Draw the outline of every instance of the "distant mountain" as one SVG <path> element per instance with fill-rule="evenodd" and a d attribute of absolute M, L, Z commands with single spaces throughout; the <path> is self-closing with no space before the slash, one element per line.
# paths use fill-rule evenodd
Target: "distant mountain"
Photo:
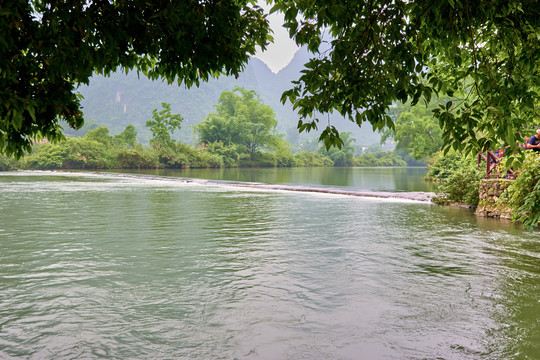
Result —
<path fill-rule="evenodd" d="M 237 85 L 257 92 L 264 103 L 274 109 L 278 123 L 278 131 L 294 144 L 319 136 L 317 132 L 299 135 L 296 129 L 298 118 L 290 103 L 283 104 L 280 102 L 281 94 L 292 86 L 290 82 L 299 78 L 303 65 L 310 59 L 307 50 L 299 49 L 289 64 L 275 75 L 266 64 L 256 58 L 252 58 L 238 78 L 232 77 L 222 77 L 203 83 L 198 87 L 188 89 L 175 83 L 170 85 L 161 81 L 153 81 L 134 71 L 113 73 L 110 77 L 95 75 L 88 86 L 82 84 L 79 89 L 84 98 L 82 104 L 86 122 L 85 128 L 77 132 L 80 136 L 90 128 L 106 125 L 114 135 L 124 130 L 127 125 L 131 124 L 135 125 L 141 141 L 146 142 L 150 137 L 150 133 L 145 127 L 145 122 L 152 118 L 152 110 L 156 108 L 160 109 L 162 102 L 171 103 L 172 113 L 180 113 L 184 118 L 180 139 L 186 142 L 192 142 L 192 126 L 205 119 L 207 115 L 213 111 L 221 93 L 226 90 L 231 90 Z M 378 142 L 380 136 L 369 129 L 361 129 L 352 123 L 334 115 L 331 119 L 332 124 L 336 125 L 340 131 L 351 131 L 359 144 L 368 145 Z"/>

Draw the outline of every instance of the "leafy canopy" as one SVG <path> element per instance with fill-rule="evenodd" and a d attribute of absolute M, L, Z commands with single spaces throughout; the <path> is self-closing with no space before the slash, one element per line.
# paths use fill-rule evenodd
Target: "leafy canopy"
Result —
<path fill-rule="evenodd" d="M 114 136 L 115 143 L 119 144 L 120 145 L 124 145 L 130 148 L 134 148 L 136 146 L 137 140 L 137 132 L 135 128 L 132 124 L 128 124 L 130 125 L 127 125 L 124 131 L 123 131 L 119 134 Z"/>
<path fill-rule="evenodd" d="M 319 121 L 315 114 L 337 111 L 359 125 L 369 121 L 375 130 L 395 127 L 392 118 L 386 113 L 394 102 L 411 100 L 413 105 L 422 100 L 428 104 L 433 96 L 448 96 L 449 100 L 434 112 L 442 130 L 442 137 L 448 147 L 468 151 L 491 148 L 503 143 L 515 146 L 516 140 L 522 140 L 518 132 L 538 119 L 540 49 L 539 45 L 540 11 L 537 0 L 482 0 L 474 1 L 452 0 L 429 1 L 419 0 L 383 0 L 361 1 L 323 0 L 276 0 L 272 11 L 281 11 L 285 17 L 285 26 L 298 45 L 305 46 L 314 54 L 294 87 L 283 94 L 282 102 L 290 101 L 302 117 L 298 125 L 299 131 L 316 129 Z M 321 140 L 339 145 L 336 129 L 329 125 L 321 134 Z"/>
<path fill-rule="evenodd" d="M 104 1 L 69 0 L 48 2 L 39 0 L 6 0 L 0 6 L 0 121 L 0 152 L 21 156 L 25 150 L 30 150 L 33 140 L 46 137 L 50 140 L 63 139 L 58 120 L 64 120 L 72 128 L 79 128 L 84 124 L 76 85 L 87 83 L 94 72 L 107 74 L 119 67 L 126 70 L 135 68 L 153 79 L 164 78 L 170 83 L 176 81 L 190 86 L 222 73 L 229 75 L 239 73 L 259 45 L 263 50 L 270 38 L 266 14 L 251 0 L 207 1 L 203 0 L 175 1 L 118 0 Z"/>
<path fill-rule="evenodd" d="M 439 0 L 383 0 L 361 1 L 324 0 L 267 0 L 274 3 L 272 11 L 283 12 L 291 38 L 315 54 L 293 87 L 282 95 L 282 102 L 291 101 L 302 117 L 297 126 L 301 132 L 317 129 L 316 114 L 337 111 L 359 125 L 369 121 L 374 129 L 393 128 L 395 123 L 386 112 L 395 101 L 429 102 L 434 95 L 450 97 L 434 113 L 442 130 L 442 137 L 447 147 L 468 151 L 493 148 L 505 143 L 515 147 L 516 140 L 522 140 L 519 131 L 538 121 L 540 50 L 539 46 L 540 10 L 537 0 Z M 87 83 L 94 72 L 108 73 L 120 67 L 126 69 L 136 68 L 150 77 L 182 82 L 189 86 L 219 73 L 234 74 L 240 71 L 258 45 L 264 49 L 270 37 L 266 15 L 252 0 L 128 1 L 94 1 L 72 0 L 46 2 L 39 0 L 7 0 L 0 7 L 0 144 L 0 151 L 19 156 L 32 145 L 32 138 L 47 137 L 51 140 L 62 138 L 58 122 L 60 118 L 76 129 L 82 126 L 83 118 L 75 88 L 79 83 Z M 336 128 L 328 125 L 319 136 L 326 146 L 344 145 Z"/>
<path fill-rule="evenodd" d="M 425 111 L 428 108 L 418 107 L 409 108 L 409 109 L 400 113 L 399 116 L 395 122 L 395 126 L 393 130 L 387 128 L 383 132 L 381 138 L 381 143 L 384 143 L 388 138 L 393 138 L 396 143 L 396 149 L 400 150 L 410 155 L 416 160 L 426 160 L 435 153 L 440 150 L 443 144 L 439 124 L 433 116 Z"/>
<path fill-rule="evenodd" d="M 221 142 L 225 145 L 241 145 L 253 159 L 256 152 L 261 149 L 274 149 L 279 143 L 280 138 L 276 132 L 277 121 L 273 110 L 262 102 L 259 96 L 252 90 L 247 90 L 237 86 L 233 91 L 225 91 L 220 95 L 218 104 L 215 113 L 209 114 L 207 118 L 195 126 L 195 131 L 198 136 L 199 143 L 210 143 Z"/>

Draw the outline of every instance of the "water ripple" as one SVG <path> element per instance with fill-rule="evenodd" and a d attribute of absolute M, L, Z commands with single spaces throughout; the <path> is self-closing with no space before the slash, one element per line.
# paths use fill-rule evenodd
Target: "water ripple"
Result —
<path fill-rule="evenodd" d="M 0 358 L 55 359 L 90 358 L 123 359 L 449 359 L 535 359 L 540 353 L 538 314 L 540 310 L 539 234 L 481 221 L 459 209 L 448 209 L 417 203 L 287 192 L 274 192 L 143 179 L 72 175 L 66 178 L 56 175 L 9 178 L 0 175 Z"/>

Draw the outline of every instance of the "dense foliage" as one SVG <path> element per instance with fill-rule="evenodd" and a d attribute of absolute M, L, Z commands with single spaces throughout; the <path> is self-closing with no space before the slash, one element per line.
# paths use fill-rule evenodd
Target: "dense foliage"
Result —
<path fill-rule="evenodd" d="M 504 203 L 513 209 L 512 218 L 515 221 L 521 221 L 529 231 L 540 225 L 540 157 L 535 152 L 529 152 L 525 161 L 519 171 L 519 175 L 509 188 L 502 194 L 499 202 Z"/>
<path fill-rule="evenodd" d="M 56 143 L 46 143 L 34 146 L 33 151 L 18 161 L 10 157 L 0 156 L 0 171 L 19 169 L 144 169 L 167 168 L 204 168 L 227 167 L 309 167 L 332 166 L 407 166 L 405 162 L 393 152 L 381 152 L 364 154 L 354 157 L 350 153 L 351 161 L 344 165 L 339 156 L 332 159 L 329 155 L 340 154 L 340 150 L 328 155 L 323 148 L 315 152 L 307 151 L 291 153 L 289 145 L 281 138 L 273 151 L 259 151 L 253 159 L 245 148 L 234 145 L 225 145 L 220 141 L 197 146 L 188 145 L 177 141 L 166 147 L 145 146 L 138 142 L 133 144 L 122 135 L 126 132 L 132 133 L 129 127 L 119 135 L 110 135 L 106 126 L 89 131 L 83 138 L 68 138 L 64 141 Z"/>
<path fill-rule="evenodd" d="M 353 159 L 354 166 L 367 167 L 395 166 L 407 166 L 406 161 L 399 156 L 396 152 L 384 151 L 381 152 L 362 154 L 357 157 Z"/>
<path fill-rule="evenodd" d="M 430 167 L 427 176 L 429 180 L 441 183 L 439 187 L 440 195 L 433 200 L 438 203 L 445 204 L 450 202 L 470 205 L 475 207 L 479 202 L 479 187 L 481 179 L 485 176 L 484 172 L 478 169 L 476 158 L 472 156 L 465 156 L 451 151 L 448 155 L 443 155 L 441 152 L 437 154 L 433 163 Z"/>
<path fill-rule="evenodd" d="M 170 104 L 162 102 L 162 110 L 154 109 L 151 120 L 146 121 L 146 125 L 152 134 L 149 148 L 137 142 L 137 133 L 133 125 L 128 125 L 120 134 L 111 135 L 108 128 L 103 126 L 90 130 L 81 138 L 68 138 L 62 142 L 41 144 L 34 147 L 32 152 L 18 163 L 9 158 L 0 157 L 0 170 L 7 170 L 15 168 L 46 169 L 107 169 L 138 168 L 171 168 L 248 167 L 333 166 L 350 166 L 354 164 L 364 166 L 381 166 L 406 165 L 402 162 L 385 160 L 388 156 L 371 155 L 378 157 L 376 162 L 355 159 L 354 139 L 351 134 L 344 134 L 346 146 L 328 151 L 321 146 L 317 152 L 301 152 L 294 155 L 291 151 L 291 145 L 276 132 L 276 121 L 274 111 L 262 102 L 256 92 L 236 87 L 233 91 L 224 91 L 220 96 L 216 111 L 195 127 L 195 132 L 199 137 L 198 146 L 188 145 L 172 138 L 172 134 L 181 127 L 183 119 L 181 115 L 172 113 Z"/>
<path fill-rule="evenodd" d="M 337 166 L 352 166 L 353 164 L 354 153 L 355 151 L 354 145 L 355 139 L 353 138 L 351 133 L 347 132 L 341 134 L 342 145 L 339 148 L 335 147 L 330 148 L 324 147 L 319 147 L 319 153 L 327 155 L 334 163 Z"/>
<path fill-rule="evenodd" d="M 10 157 L 2 156 L 0 153 L 0 171 L 7 171 L 16 169 L 18 167 L 18 163 L 17 162 L 14 158 Z"/>
<path fill-rule="evenodd" d="M 401 151 L 409 155 L 414 159 L 418 161 L 425 161 L 431 157 L 442 148 L 443 143 L 441 133 L 441 129 L 437 120 L 433 117 L 432 110 L 435 104 L 430 104 L 430 107 L 418 106 L 411 107 L 409 104 L 394 107 L 389 113 L 390 116 L 395 115 L 395 125 L 393 129 L 387 128 L 382 132 L 381 143 L 393 138 L 396 143 L 396 150 Z"/>
<path fill-rule="evenodd" d="M 386 112 L 394 102 L 411 100 L 413 104 L 439 96 L 450 97 L 433 113 L 441 125 L 443 142 L 457 149 L 473 150 L 492 148 L 504 143 L 514 146 L 519 132 L 537 117 L 540 52 L 537 30 L 540 26 L 540 11 L 536 0 L 423 1 L 385 0 L 344 2 L 340 0 L 275 0 L 273 10 L 282 12 L 291 37 L 300 45 L 305 45 L 314 55 L 293 88 L 283 94 L 282 100 L 292 102 L 303 118 L 298 125 L 300 131 L 315 129 L 318 122 L 315 114 L 337 112 L 359 125 L 367 121 L 376 129 L 393 128 L 395 123 Z M 51 140 L 62 138 L 58 121 L 63 118 L 70 127 L 81 127 L 83 119 L 75 86 L 88 82 L 92 73 L 108 73 L 118 68 L 129 69 L 136 68 L 154 79 L 159 77 L 191 85 L 222 72 L 231 75 L 238 73 L 258 45 L 264 49 L 270 37 L 266 15 L 252 0 L 171 2 L 125 1 L 91 1 L 71 0 L 51 3 L 34 0 L 9 0 L 0 6 L 0 136 L 0 152 L 18 155 L 30 149 L 33 139 L 44 136 Z M 322 130 L 320 138 L 327 148 L 333 144 L 342 145 L 342 140 L 337 129 L 330 125 Z"/>
<path fill-rule="evenodd" d="M 485 177 L 484 165 L 479 169 L 475 158 L 471 156 L 465 156 L 451 150 L 446 156 L 441 152 L 437 153 L 429 167 L 427 179 L 441 184 L 439 188 L 440 195 L 433 200 L 439 204 L 455 203 L 466 204 L 474 206 L 479 203 L 479 187 L 481 179 Z M 512 221 L 523 223 L 526 229 L 530 230 L 540 225 L 540 157 L 535 152 L 527 152 L 526 157 L 521 166 L 516 172 L 518 176 L 499 198 L 498 205 L 512 208 Z M 498 170 L 504 173 L 507 169 L 502 161 Z"/>
<path fill-rule="evenodd" d="M 94 1 L 72 0 L 48 2 L 35 0 L 7 0 L 0 5 L 0 124 L 0 151 L 19 156 L 31 148 L 33 139 L 43 137 L 53 140 L 62 138 L 59 120 L 63 120 L 72 127 L 79 128 L 84 123 L 76 88 L 79 83 L 87 83 L 94 73 L 108 73 L 118 68 L 129 69 L 136 68 L 153 79 L 160 77 L 172 82 L 176 80 L 189 86 L 222 72 L 229 75 L 239 73 L 258 45 L 264 49 L 270 37 L 266 16 L 253 0 L 222 1 Z"/>
<path fill-rule="evenodd" d="M 158 112 L 158 110 L 154 108 L 152 119 L 146 122 L 146 126 L 150 129 L 152 136 L 150 142 L 153 147 L 159 149 L 174 147 L 175 141 L 171 138 L 175 130 L 180 129 L 183 119 L 180 114 L 172 114 L 170 104 L 166 103 L 162 103 L 162 110 Z"/>
<path fill-rule="evenodd" d="M 277 121 L 273 110 L 262 102 L 259 96 L 255 92 L 237 86 L 233 91 L 225 91 L 220 95 L 218 104 L 215 113 L 209 114 L 207 118 L 195 126 L 195 132 L 198 137 L 198 143 L 207 145 L 220 142 L 229 147 L 233 146 L 241 152 L 249 154 L 250 160 L 254 160 L 259 150 L 263 149 L 270 150 L 276 150 L 281 138 L 276 131 Z"/>
<path fill-rule="evenodd" d="M 322 0 L 305 1 L 297 0 L 277 0 L 273 11 L 281 11 L 285 16 L 285 25 L 297 44 L 307 46 L 314 54 L 294 87 L 283 94 L 282 101 L 290 101 L 303 118 L 298 125 L 299 131 L 315 129 L 319 121 L 315 114 L 337 111 L 359 125 L 367 121 L 376 129 L 393 128 L 394 124 L 387 111 L 394 102 L 411 100 L 414 105 L 423 99 L 428 104 L 433 96 L 450 97 L 433 113 L 440 125 L 444 142 L 454 148 L 469 151 L 491 148 L 503 143 L 515 146 L 519 131 L 536 120 L 538 115 L 540 50 L 538 32 L 540 25 L 540 9 L 536 0 L 423 1 L 391 0 L 360 1 Z M 340 144 L 338 130 L 328 125 L 322 132 L 321 139 L 328 143 Z"/>
<path fill-rule="evenodd" d="M 441 152 L 436 153 L 430 161 L 429 166 L 428 172 L 425 178 L 429 181 L 436 182 L 441 182 L 445 180 L 458 170 L 459 166 L 459 162 L 461 155 L 454 151 L 449 151 L 446 155 Z"/>

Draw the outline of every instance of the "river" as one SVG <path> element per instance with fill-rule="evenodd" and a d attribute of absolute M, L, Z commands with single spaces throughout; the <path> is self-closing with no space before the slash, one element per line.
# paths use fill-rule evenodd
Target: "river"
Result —
<path fill-rule="evenodd" d="M 434 191 L 421 180 L 426 169 L 241 169 L 123 174 L 32 172 L 0 172 L 0 359 L 447 359 L 540 359 L 540 232 L 527 233 L 518 225 L 475 217 L 468 209 L 440 207 L 427 202 L 238 186 L 244 182 L 395 193 Z"/>

